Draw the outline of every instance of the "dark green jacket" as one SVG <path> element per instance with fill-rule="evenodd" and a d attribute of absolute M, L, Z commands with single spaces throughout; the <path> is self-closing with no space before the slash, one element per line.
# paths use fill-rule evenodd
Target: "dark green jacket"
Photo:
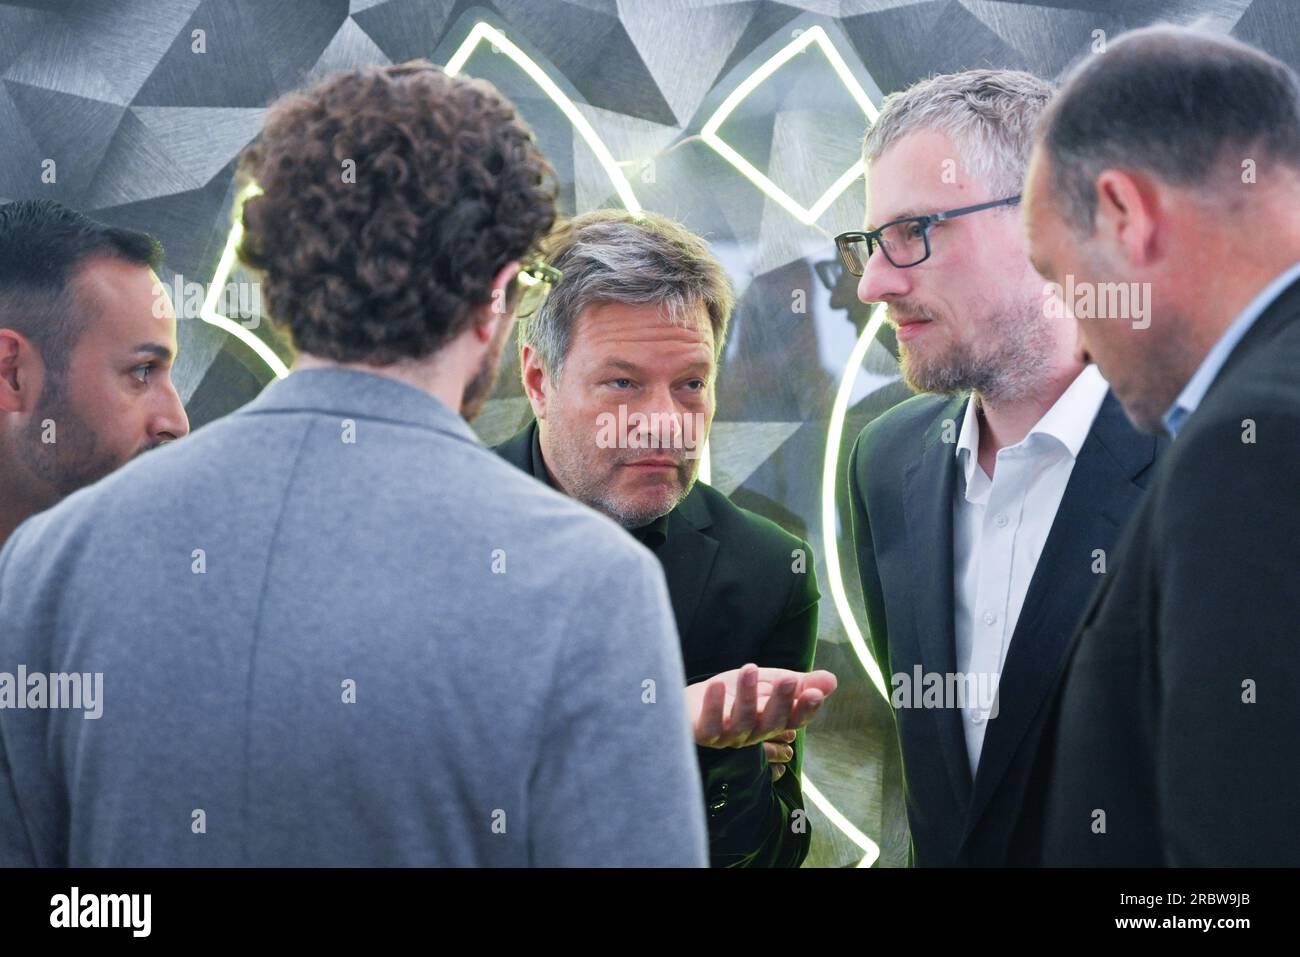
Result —
<path fill-rule="evenodd" d="M 733 504 L 725 495 L 698 481 L 689 495 L 642 539 L 662 563 L 678 627 L 687 681 L 693 683 L 749 663 L 805 671 L 812 667 L 816 646 L 818 592 L 810 547 L 772 522 Z M 793 746 L 796 754 L 781 779 L 773 784 L 762 744 L 738 749 L 697 748 L 708 818 L 712 866 L 796 867 L 806 858 L 811 835 L 800 788 L 804 735 L 801 731 Z M 546 482 L 535 421 L 493 450 L 513 464 Z"/>

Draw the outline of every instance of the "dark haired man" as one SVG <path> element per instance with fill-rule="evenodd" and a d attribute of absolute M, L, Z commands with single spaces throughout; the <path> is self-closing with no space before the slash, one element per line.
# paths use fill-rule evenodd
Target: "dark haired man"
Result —
<path fill-rule="evenodd" d="M 0 665 L 23 661 L 31 672 L 71 669 L 103 675 L 103 717 L 93 722 L 48 709 L 0 712 L 0 864 L 141 865 L 704 865 L 704 823 L 670 606 L 659 566 L 616 525 L 523 476 L 480 444 L 462 417 L 489 388 L 513 317 L 514 279 L 555 217 L 549 169 L 511 105 L 486 83 L 451 77 L 428 63 L 348 71 L 272 106 L 262 136 L 241 158 L 242 171 L 263 189 L 245 205 L 242 258 L 263 273 L 265 298 L 302 353 L 295 371 L 240 410 L 28 523 L 0 554 Z"/>
<path fill-rule="evenodd" d="M 161 246 L 146 234 L 104 225 L 50 200 L 12 202 L 0 207 L 0 547 L 23 520 L 115 470 L 137 454 L 188 433 L 188 419 L 170 378 L 176 352 L 176 320 L 167 294 L 154 271 L 161 260 Z"/>

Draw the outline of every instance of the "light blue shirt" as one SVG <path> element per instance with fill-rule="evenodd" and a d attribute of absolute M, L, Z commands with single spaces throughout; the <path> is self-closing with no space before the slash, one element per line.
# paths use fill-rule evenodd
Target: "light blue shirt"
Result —
<path fill-rule="evenodd" d="M 1188 417 L 1195 411 L 1231 353 L 1258 319 L 1281 293 L 1300 278 L 1300 261 L 1271 282 L 1252 299 L 1219 339 L 1163 417 L 1163 422 L 1171 438 L 1175 437 Z"/>

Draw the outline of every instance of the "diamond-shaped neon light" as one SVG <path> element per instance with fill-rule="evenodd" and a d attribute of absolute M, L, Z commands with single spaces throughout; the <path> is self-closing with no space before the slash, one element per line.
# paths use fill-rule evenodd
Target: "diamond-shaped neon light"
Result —
<path fill-rule="evenodd" d="M 718 129 L 746 97 L 788 61 L 814 43 L 821 49 L 838 77 L 872 124 L 879 114 L 865 90 L 857 80 L 823 28 L 819 25 L 806 30 L 766 61 L 727 97 L 701 130 L 701 138 L 756 186 L 802 223 L 812 225 L 850 184 L 864 173 L 861 158 L 834 182 L 810 208 L 800 204 L 719 137 Z"/>

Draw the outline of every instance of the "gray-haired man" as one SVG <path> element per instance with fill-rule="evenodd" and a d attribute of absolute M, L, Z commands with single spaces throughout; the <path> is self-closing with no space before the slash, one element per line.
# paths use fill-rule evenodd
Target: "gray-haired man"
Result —
<path fill-rule="evenodd" d="M 522 380 L 537 419 L 496 451 L 524 471 L 615 519 L 656 555 L 664 568 L 685 659 L 687 690 L 708 811 L 711 861 L 714 866 L 798 866 L 806 855 L 811 834 L 801 796 L 802 728 L 836 685 L 829 672 L 807 673 L 815 655 L 818 593 L 808 545 L 696 479 L 699 457 L 712 420 L 717 360 L 726 332 L 733 297 L 725 273 L 700 239 L 664 217 L 601 211 L 574 219 L 550 243 L 548 261 L 564 275 L 539 312 L 520 325 Z M 723 695 L 737 699 L 726 709 Z"/>
<path fill-rule="evenodd" d="M 849 473 L 855 542 L 874 654 L 890 680 L 903 761 L 914 863 L 927 866 L 998 865 L 1031 861 L 1035 853 L 1013 841 L 1014 824 L 1037 810 L 1023 802 L 1033 782 L 1030 762 L 1068 639 L 1124 520 L 1140 498 L 1158 446 L 1132 428 L 1098 371 L 1073 355 L 1074 325 L 1047 296 L 1027 257 L 1016 209 L 1036 120 L 1053 92 L 1048 84 L 1024 72 L 983 70 L 930 78 L 889 99 L 866 139 L 868 230 L 836 239 L 847 268 L 861 276 L 858 293 L 863 302 L 884 302 L 898 331 L 903 376 L 920 393 L 869 423 L 857 440 Z"/>

